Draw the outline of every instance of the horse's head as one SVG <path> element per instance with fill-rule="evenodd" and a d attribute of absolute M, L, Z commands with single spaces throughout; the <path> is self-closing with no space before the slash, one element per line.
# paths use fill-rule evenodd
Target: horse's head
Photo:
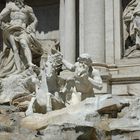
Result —
<path fill-rule="evenodd" d="M 54 53 L 56 54 L 52 54 L 48 56 L 48 60 L 47 60 L 45 68 L 46 68 L 46 74 L 48 78 L 54 76 L 58 75 L 59 71 L 60 72 L 62 61 L 62 55 L 59 53 Z"/>

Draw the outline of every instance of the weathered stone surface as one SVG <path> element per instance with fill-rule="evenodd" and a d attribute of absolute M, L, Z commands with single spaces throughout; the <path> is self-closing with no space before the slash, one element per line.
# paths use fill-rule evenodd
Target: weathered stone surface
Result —
<path fill-rule="evenodd" d="M 9 116 L 5 115 L 0 115 L 0 132 L 12 132 L 13 131 L 13 127 L 12 126 L 13 122 L 10 118 Z"/>
<path fill-rule="evenodd" d="M 120 111 L 123 107 L 121 103 L 119 102 L 120 101 L 114 98 L 111 97 L 109 98 L 108 99 L 104 101 L 99 103 L 99 105 L 98 112 L 102 114 L 110 114 L 116 112 L 116 113 Z"/>
<path fill-rule="evenodd" d="M 81 126 L 76 125 L 72 124 L 64 124 L 60 126 L 58 125 L 54 125 L 48 126 L 48 128 L 42 131 L 40 132 L 42 132 L 44 136 L 42 136 L 42 140 L 45 140 L 47 136 L 47 140 L 74 140 L 99 140 L 97 136 L 97 133 L 93 127 Z"/>
<path fill-rule="evenodd" d="M 129 85 L 128 85 L 127 89 L 128 87 L 128 93 L 131 95 L 140 96 L 140 84 L 131 84 Z"/>
<path fill-rule="evenodd" d="M 124 132 L 126 133 L 116 135 L 112 135 L 111 139 L 112 137 L 112 140 L 139 140 L 140 138 L 140 134 L 139 136 L 140 132 L 140 131 L 135 131 L 137 132 Z"/>
<path fill-rule="evenodd" d="M 82 128 L 89 130 L 90 127 L 90 133 L 92 130 L 96 130 L 97 132 L 92 133 L 93 135 L 88 134 L 86 138 L 94 135 L 95 136 L 95 140 L 99 138 L 99 140 L 104 139 L 107 137 L 104 132 L 109 132 L 113 130 L 111 126 L 112 123 L 112 126 L 117 128 L 121 128 L 121 124 L 117 125 L 119 121 L 116 120 L 119 120 L 117 119 L 112 120 L 106 119 L 108 118 L 102 120 L 102 119 L 98 113 L 100 110 L 101 112 L 99 113 L 104 113 L 106 114 L 111 113 L 112 110 L 115 110 L 116 112 L 121 111 L 122 108 L 130 102 L 131 104 L 130 99 L 126 99 L 121 97 L 113 97 L 109 95 L 105 95 L 103 96 L 92 98 L 88 98 L 80 103 L 76 105 L 70 106 L 66 108 L 56 111 L 50 112 L 44 115 L 38 114 L 34 114 L 31 116 L 22 119 L 21 123 L 21 127 L 24 127 L 33 130 L 40 130 L 43 134 L 42 138 L 45 138 L 45 136 L 48 136 L 48 140 L 52 138 L 55 140 L 56 137 L 63 136 L 63 139 L 60 138 L 60 140 L 72 138 L 74 139 L 83 138 L 82 134 L 83 135 L 85 135 L 87 131 L 78 131 L 81 133 L 75 133 L 76 129 L 77 128 L 81 129 Z M 127 124 L 127 118 L 122 121 Z M 112 121 L 117 121 L 115 125 Z M 133 129 L 131 126 L 132 130 L 136 130 L 137 129 Z M 124 123 L 122 126 L 126 127 L 125 126 Z M 129 127 L 132 125 L 131 123 Z M 115 140 L 115 137 L 113 137 L 114 139 Z M 127 113 L 130 114 L 130 112 Z M 100 138 L 98 136 L 99 134 Z"/>
<path fill-rule="evenodd" d="M 111 122 L 109 126 L 111 130 L 117 130 L 130 132 L 135 131 L 139 131 L 140 129 L 140 99 L 138 98 L 136 99 L 135 99 L 133 103 L 127 108 L 122 111 L 123 115 L 120 119 L 116 119 Z"/>
<path fill-rule="evenodd" d="M 37 21 L 34 16 L 31 20 L 35 20 L 33 24 L 29 24 L 27 20 L 30 13 L 35 14 L 31 11 L 27 12 L 23 3 L 13 0 L 6 4 L 6 10 L 0 13 L 0 23 L 2 28 L 5 27 L 3 38 L 4 44 L 1 48 L 2 35 L 0 30 L 0 121 L 0 140 L 136 140 L 140 139 L 139 133 L 140 131 L 140 79 L 140 58 L 132 58 L 140 55 L 140 39 L 138 30 L 140 17 L 137 11 L 139 11 L 139 0 L 107 0 L 103 1 L 97 0 L 81 0 L 77 1 L 73 0 L 51 0 L 32 1 L 36 3 L 35 9 L 38 19 L 42 20 L 35 37 L 30 31 L 31 28 L 35 34 L 35 28 Z M 128 36 L 123 35 L 125 40 L 129 36 L 134 44 L 123 46 L 122 40 L 122 35 L 121 11 L 125 8 L 126 16 L 130 14 L 129 20 L 124 21 L 128 23 L 127 26 Z M 60 32 L 52 31 L 54 26 L 46 27 L 55 21 L 55 30 L 58 30 L 58 19 L 54 20 L 58 14 L 58 9 L 60 1 Z M 63 57 L 72 62 L 78 57 L 76 64 L 70 64 L 68 68 L 64 63 Z M 9 5 L 13 12 L 8 16 L 9 20 L 2 20 L 9 9 Z M 12 34 L 8 27 L 14 26 L 17 21 L 19 26 L 24 29 L 17 31 L 18 27 L 12 28 Z M 132 30 L 136 32 L 131 32 L 130 24 L 135 22 L 139 23 Z M 83 57 L 81 53 L 89 53 L 92 57 Z M 40 44 L 36 39 L 36 37 L 42 42 L 43 50 L 40 48 Z M 49 22 L 51 15 L 42 17 L 47 14 L 55 14 Z M 48 1 L 52 1 L 50 5 L 41 5 L 50 2 Z M 32 104 L 33 99 L 39 104 Z M 38 65 L 36 73 L 34 64 Z M 25 114 L 28 105 L 31 107 Z M 137 9 L 136 11 L 131 11 L 132 7 Z M 65 70 L 64 64 L 70 71 Z M 34 39 L 31 44 L 30 39 Z M 60 50 L 65 54 L 60 54 Z M 44 74 L 40 74 L 43 69 Z M 102 84 L 103 80 L 103 88 L 101 91 Z M 98 59 L 99 63 L 95 63 Z M 126 4 L 125 6 L 121 2 Z M 61 26 L 65 24 L 67 26 Z M 60 33 L 60 37 L 57 36 Z"/>
<path fill-rule="evenodd" d="M 28 135 L 28 133 L 24 134 L 10 133 L 3 132 L 1 133 L 0 134 L 0 139 L 3 140 L 26 140 L 24 139 L 29 140 L 42 140 L 39 136 L 35 136 L 37 135 L 31 133 L 31 131 Z"/>
<path fill-rule="evenodd" d="M 35 86 L 33 82 L 32 81 L 32 76 L 29 70 L 27 70 L 21 74 L 16 74 L 3 79 L 1 79 L 1 88 L 0 97 L 0 101 L 1 105 L 3 103 L 9 102 L 13 99 L 12 98 L 18 95 L 28 95 L 34 91 L 35 90 Z"/>
<path fill-rule="evenodd" d="M 97 111 L 102 110 L 106 111 L 104 113 L 108 113 L 107 111 L 111 111 L 112 108 L 109 110 L 109 107 L 115 106 L 115 109 L 113 110 L 117 109 L 119 110 L 122 105 L 120 105 L 119 101 L 114 102 L 114 99 L 109 95 L 104 95 L 104 96 L 92 98 L 88 98 L 78 104 L 69 106 L 66 108 L 48 113 L 44 115 L 40 114 L 34 114 L 25 118 L 21 121 L 21 126 L 27 128 L 35 130 L 43 129 L 49 125 L 62 125 L 66 123 L 74 124 L 77 125 L 88 126 L 92 127 L 97 125 L 99 123 L 100 119 L 99 115 Z M 108 104 L 106 104 L 106 103 L 110 102 L 111 98 L 112 100 L 112 102 Z M 105 106 L 102 105 L 106 105 L 105 104 L 107 105 Z M 101 106 L 100 104 L 101 102 Z M 105 108 L 106 107 L 106 110 Z"/>

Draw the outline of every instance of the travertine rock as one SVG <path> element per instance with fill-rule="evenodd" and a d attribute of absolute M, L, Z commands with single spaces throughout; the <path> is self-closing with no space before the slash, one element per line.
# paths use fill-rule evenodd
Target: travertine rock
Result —
<path fill-rule="evenodd" d="M 41 138 L 43 139 L 41 140 L 46 140 L 46 136 L 47 138 L 47 140 L 53 140 L 51 139 L 56 140 L 101 140 L 99 139 L 98 138 L 98 134 L 94 128 L 93 127 L 83 126 L 76 125 L 72 124 L 64 124 L 60 126 L 58 125 L 54 125 L 48 126 L 48 128 L 44 130 L 41 131 L 43 135 Z"/>
<path fill-rule="evenodd" d="M 97 111 L 104 109 L 104 106 L 102 106 L 105 103 L 109 100 L 109 102 L 112 98 L 112 102 L 111 103 L 106 110 L 107 110 L 105 113 L 109 110 L 109 107 L 115 105 L 118 110 L 119 110 L 122 105 L 124 104 L 120 105 L 119 101 L 115 103 L 113 101 L 115 100 L 109 95 L 105 95 L 103 96 L 92 98 L 88 98 L 85 100 L 75 105 L 72 105 L 60 110 L 50 112 L 44 115 L 40 114 L 34 114 L 25 118 L 21 121 L 21 126 L 24 127 L 35 130 L 37 130 L 45 128 L 49 125 L 62 125 L 66 123 L 68 123 L 78 125 L 94 127 L 95 126 L 100 122 L 100 118 L 98 113 Z M 111 111 L 112 107 L 110 110 Z M 118 105 L 118 109 L 117 107 Z M 100 104 L 101 102 L 101 105 Z"/>
<path fill-rule="evenodd" d="M 140 98 L 136 98 L 130 106 L 122 111 L 124 115 L 124 116 L 121 117 L 123 118 L 113 120 L 110 124 L 109 126 L 111 130 L 115 130 L 126 131 L 130 132 L 135 131 L 139 131 L 140 129 Z"/>
<path fill-rule="evenodd" d="M 127 86 L 128 90 L 128 94 L 136 96 L 140 96 L 140 84 L 132 84 Z"/>
<path fill-rule="evenodd" d="M 32 77 L 32 74 L 30 70 L 27 70 L 22 73 L 23 74 L 18 74 L 12 75 L 6 78 L 2 79 L 1 80 L 1 88 L 0 97 L 0 101 L 1 105 L 3 103 L 9 102 L 13 99 L 12 98 L 18 95 L 28 95 L 35 91 L 35 84 L 31 81 Z"/>

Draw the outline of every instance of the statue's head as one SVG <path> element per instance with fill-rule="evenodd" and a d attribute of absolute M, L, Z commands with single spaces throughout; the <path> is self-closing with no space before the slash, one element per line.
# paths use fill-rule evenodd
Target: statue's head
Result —
<path fill-rule="evenodd" d="M 90 55 L 86 53 L 83 54 L 82 54 L 78 57 L 77 61 L 81 63 L 83 63 L 89 66 L 93 65 L 92 64 L 92 60 Z"/>
<path fill-rule="evenodd" d="M 24 1 L 25 0 L 13 0 L 16 5 L 23 5 Z"/>
<path fill-rule="evenodd" d="M 24 0 L 14 0 L 15 4 L 20 8 L 24 6 Z"/>

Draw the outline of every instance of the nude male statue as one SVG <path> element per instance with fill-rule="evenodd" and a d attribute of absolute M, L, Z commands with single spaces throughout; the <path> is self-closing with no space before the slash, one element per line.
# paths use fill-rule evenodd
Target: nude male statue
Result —
<path fill-rule="evenodd" d="M 3 38 L 4 42 L 8 47 L 8 48 L 12 49 L 14 57 L 14 61 L 16 66 L 17 71 L 21 71 L 21 62 L 20 53 L 24 55 L 24 57 L 26 60 L 27 65 L 30 67 L 34 66 L 34 64 L 32 62 L 32 57 L 31 50 L 38 54 L 41 54 L 41 46 L 39 42 L 34 38 L 34 34 L 37 23 L 38 22 L 36 17 L 33 12 L 32 8 L 24 4 L 24 0 L 15 0 L 7 3 L 5 7 L 0 14 L 0 24 L 3 31 Z M 9 20 L 5 22 L 5 18 L 9 17 L 8 16 L 11 18 L 7 19 Z M 20 51 L 21 49 L 22 53 Z"/>
<path fill-rule="evenodd" d="M 102 81 L 101 77 L 99 73 L 99 71 L 92 67 L 92 61 L 91 57 L 87 54 L 83 54 L 76 60 L 78 61 L 74 64 L 71 64 L 65 60 L 63 59 L 62 61 L 64 65 L 65 65 L 67 69 L 73 72 L 74 72 L 74 78 L 73 80 L 69 80 L 67 81 L 65 89 L 70 89 L 69 85 L 69 83 L 71 87 L 72 86 L 72 92 L 82 93 L 81 94 L 81 100 L 83 100 L 87 98 L 88 97 L 93 97 L 94 95 L 93 87 L 94 88 L 101 89 L 102 87 Z M 72 84 L 71 81 L 75 83 Z M 73 98 L 75 95 L 73 96 L 72 94 Z M 78 98 L 80 99 L 79 96 Z"/>

